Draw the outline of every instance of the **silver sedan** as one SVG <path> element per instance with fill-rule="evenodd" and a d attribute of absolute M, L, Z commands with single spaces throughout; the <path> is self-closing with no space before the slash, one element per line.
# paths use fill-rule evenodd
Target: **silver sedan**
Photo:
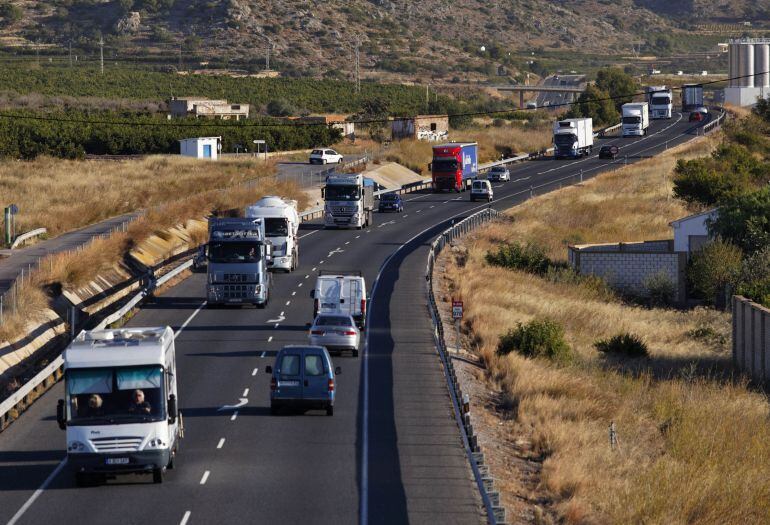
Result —
<path fill-rule="evenodd" d="M 360 332 L 356 326 L 352 317 L 348 315 L 334 314 L 320 314 L 316 318 L 311 327 L 309 334 L 310 345 L 326 347 L 329 352 L 333 352 L 352 351 L 353 357 L 357 357 L 360 340 Z"/>

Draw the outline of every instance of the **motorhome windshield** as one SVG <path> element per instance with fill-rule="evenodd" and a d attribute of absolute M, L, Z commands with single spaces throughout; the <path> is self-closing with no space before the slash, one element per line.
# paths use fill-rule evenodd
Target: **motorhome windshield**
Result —
<path fill-rule="evenodd" d="M 218 263 L 244 263 L 257 262 L 261 256 L 259 243 L 249 242 L 211 242 L 209 245 L 209 258 L 211 262 Z"/>
<path fill-rule="evenodd" d="M 628 116 L 622 118 L 622 123 L 625 124 L 640 124 L 641 122 L 641 117 L 639 116 Z"/>
<path fill-rule="evenodd" d="M 456 159 L 448 158 L 450 159 L 434 159 L 432 162 L 432 170 L 435 172 L 455 172 L 458 168 L 458 163 Z"/>
<path fill-rule="evenodd" d="M 67 370 L 65 376 L 68 405 L 68 425 L 101 425 L 157 421 L 165 419 L 165 399 L 162 367 L 155 365 L 113 368 L 88 368 Z"/>
<path fill-rule="evenodd" d="M 573 134 L 569 133 L 559 133 L 554 136 L 554 142 L 556 146 L 565 147 L 572 147 L 577 140 L 577 136 Z"/>
<path fill-rule="evenodd" d="M 325 199 L 329 201 L 355 201 L 360 199 L 360 187 L 356 185 L 330 185 L 325 187 Z"/>
<path fill-rule="evenodd" d="M 265 218 L 265 237 L 283 237 L 288 236 L 289 228 L 287 219 L 283 218 Z"/>
<path fill-rule="evenodd" d="M 671 98 L 668 96 L 653 96 L 651 100 L 651 104 L 654 105 L 667 105 L 672 103 Z"/>

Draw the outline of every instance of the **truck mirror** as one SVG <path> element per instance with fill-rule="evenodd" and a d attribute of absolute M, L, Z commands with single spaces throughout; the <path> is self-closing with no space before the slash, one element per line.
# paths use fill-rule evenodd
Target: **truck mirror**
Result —
<path fill-rule="evenodd" d="M 176 422 L 177 416 L 177 400 L 175 394 L 170 394 L 168 401 L 168 422 L 172 424 Z"/>
<path fill-rule="evenodd" d="M 270 374 L 274 373 L 273 372 L 272 366 L 268 365 L 265 368 L 265 373 Z"/>
<path fill-rule="evenodd" d="M 314 299 L 315 297 L 315 289 L 312 289 L 310 292 L 310 297 Z"/>
<path fill-rule="evenodd" d="M 342 371 L 341 367 L 337 366 L 335 369 L 335 375 L 339 375 L 343 372 Z"/>
<path fill-rule="evenodd" d="M 65 401 L 63 399 L 59 399 L 57 405 L 57 410 L 56 417 L 59 428 L 63 430 L 66 429 L 65 405 Z"/>

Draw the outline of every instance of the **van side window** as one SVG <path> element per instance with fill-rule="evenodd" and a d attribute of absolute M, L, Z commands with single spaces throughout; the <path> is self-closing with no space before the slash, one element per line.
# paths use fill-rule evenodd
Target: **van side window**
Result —
<path fill-rule="evenodd" d="M 294 376 L 299 375 L 299 370 L 300 360 L 299 355 L 295 354 L 286 354 L 281 358 L 280 374 Z"/>
<path fill-rule="evenodd" d="M 324 375 L 324 368 L 323 359 L 321 355 L 315 354 L 309 354 L 305 356 L 305 376 L 319 376 Z"/>

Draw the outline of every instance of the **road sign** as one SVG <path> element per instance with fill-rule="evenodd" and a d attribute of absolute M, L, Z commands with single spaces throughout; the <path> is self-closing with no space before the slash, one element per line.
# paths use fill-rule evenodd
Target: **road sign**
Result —
<path fill-rule="evenodd" d="M 457 301 L 453 300 L 452 303 L 452 315 L 453 319 L 462 319 L 463 315 L 463 302 L 461 301 Z"/>
<path fill-rule="evenodd" d="M 19 209 L 18 209 L 17 205 L 13 204 L 12 203 L 9 207 L 9 210 L 11 215 L 15 215 L 18 214 Z"/>

